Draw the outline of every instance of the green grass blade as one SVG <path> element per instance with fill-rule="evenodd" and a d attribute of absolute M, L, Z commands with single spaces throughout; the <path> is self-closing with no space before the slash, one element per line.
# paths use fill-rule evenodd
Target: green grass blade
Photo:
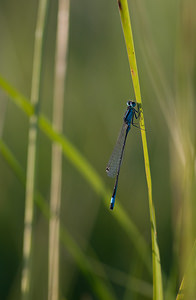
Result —
<path fill-rule="evenodd" d="M 39 126 L 43 132 L 47 135 L 52 142 L 54 141 L 58 142 L 61 146 L 64 154 L 67 158 L 88 182 L 98 195 L 102 197 L 104 205 L 108 208 L 108 198 L 109 200 L 112 192 L 107 190 L 101 178 L 92 166 L 87 160 L 74 146 L 64 135 L 60 134 L 54 129 L 49 121 L 42 115 L 39 118 Z M 125 231 L 130 239 L 133 243 L 144 262 L 145 266 L 151 275 L 151 261 L 150 257 L 149 248 L 146 242 L 137 228 L 121 205 L 118 202 L 118 213 L 111 213 L 112 217 L 116 218 L 120 225 Z M 33 112 L 33 108 L 28 99 L 23 96 L 0 76 L 0 86 L 5 92 L 22 111 L 29 117 Z"/>
<path fill-rule="evenodd" d="M 152 200 L 152 187 L 151 176 L 147 143 L 143 112 L 142 105 L 140 87 L 136 59 L 132 31 L 127 0 L 118 0 L 119 10 L 126 44 L 131 73 L 136 100 L 138 104 L 141 116 L 140 119 L 140 125 L 143 130 L 141 130 L 141 134 L 143 147 L 145 167 L 146 176 L 148 191 L 149 205 L 151 225 L 152 249 L 153 271 L 153 299 L 160 300 L 164 299 L 163 298 L 162 283 L 162 279 L 159 250 L 157 241 L 156 224 L 154 208 Z"/>
<path fill-rule="evenodd" d="M 8 83 L 4 78 L 0 76 L 0 85 L 2 89 L 14 102 L 28 117 L 32 116 L 34 112 L 34 108 L 33 105 L 30 104 L 29 99 L 24 96 L 21 94 Z"/>
<path fill-rule="evenodd" d="M 0 151 L 5 160 L 6 160 L 11 167 L 14 173 L 18 175 L 17 176 L 20 182 L 23 182 L 21 183 L 25 184 L 26 178 L 25 174 L 17 160 L 14 157 L 12 153 L 4 142 L 0 139 Z"/>

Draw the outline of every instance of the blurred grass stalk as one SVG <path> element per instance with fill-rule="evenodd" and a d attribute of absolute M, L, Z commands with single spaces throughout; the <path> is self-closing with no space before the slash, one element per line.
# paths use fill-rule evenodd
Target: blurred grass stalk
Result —
<path fill-rule="evenodd" d="M 152 248 L 153 270 L 153 299 L 162 300 L 163 298 L 162 283 L 162 279 L 159 250 L 157 242 L 156 224 L 154 207 L 152 200 L 152 189 L 151 174 L 150 169 L 148 152 L 144 119 L 142 105 L 141 100 L 141 96 L 139 80 L 136 59 L 133 38 L 128 6 L 127 0 L 118 0 L 118 5 L 123 29 L 127 51 L 130 67 L 131 74 L 135 93 L 136 100 L 140 111 L 140 125 L 143 130 L 141 130 L 141 135 L 142 139 L 144 156 L 146 176 L 148 189 L 149 206 L 150 214 L 151 226 Z"/>
<path fill-rule="evenodd" d="M 23 265 L 21 283 L 21 289 L 22 299 L 25 300 L 30 298 L 30 294 L 31 266 L 32 252 L 33 230 L 34 206 L 35 191 L 36 165 L 36 155 L 37 145 L 38 125 L 39 107 L 40 97 L 40 90 L 41 76 L 42 66 L 43 46 L 45 29 L 46 25 L 46 20 L 49 0 L 40 0 L 39 3 L 37 21 L 35 32 L 35 43 L 34 47 L 33 68 L 32 76 L 31 97 L 31 102 L 34 108 L 34 112 L 30 118 L 28 144 L 27 161 L 26 184 L 25 207 L 24 225 L 23 248 Z"/>
<path fill-rule="evenodd" d="M 52 155 L 51 178 L 51 184 L 50 207 L 51 216 L 49 222 L 49 268 L 48 291 L 48 300 L 59 300 L 59 247 L 60 225 L 61 190 L 62 174 L 62 146 L 53 141 L 52 148 Z M 55 67 L 54 86 L 53 115 L 53 128 L 61 134 L 63 125 L 63 112 L 65 89 L 65 82 L 67 66 L 68 37 L 69 27 L 69 10 L 70 0 L 58 0 L 58 7 L 57 30 Z"/>
<path fill-rule="evenodd" d="M 184 276 L 181 283 L 176 299 L 176 300 L 180 300 L 191 299 L 189 300 L 195 299 L 196 291 L 195 281 L 196 275 L 195 267 L 196 259 L 196 242 L 195 240 L 193 247 L 192 252 L 187 262 L 187 264 Z"/>
<path fill-rule="evenodd" d="M 194 260 L 188 265 L 191 256 L 192 248 L 196 251 L 196 247 L 193 247 L 196 238 L 195 221 L 196 217 L 195 192 L 196 175 L 195 164 L 196 158 L 195 123 L 195 85 L 194 87 L 195 71 L 194 67 L 195 65 L 196 38 L 196 23 L 195 14 L 196 4 L 194 0 L 189 0 L 181 2 L 178 29 L 178 37 L 176 45 L 176 106 L 179 123 L 179 129 L 181 137 L 181 146 L 184 152 L 186 164 L 181 165 L 181 176 L 180 180 L 181 186 L 177 183 L 181 191 L 181 205 L 178 217 L 180 220 L 179 232 L 177 233 L 179 237 L 178 246 L 180 250 L 179 253 L 179 257 L 180 277 L 186 271 L 181 287 L 183 286 L 183 295 L 178 294 L 177 299 L 196 299 L 196 289 L 195 280 L 196 276 L 195 253 L 194 256 Z M 178 168 L 174 164 L 173 168 Z"/>
<path fill-rule="evenodd" d="M 100 262 L 99 260 L 91 257 L 89 257 L 90 261 L 93 266 L 93 269 L 96 274 L 100 277 L 105 279 L 106 280 L 109 278 L 111 282 L 112 282 L 124 288 L 127 288 L 129 291 L 137 293 L 137 295 L 141 295 L 146 297 L 147 298 L 151 299 L 152 293 L 152 286 L 151 284 L 147 282 L 130 275 L 117 269 Z"/>

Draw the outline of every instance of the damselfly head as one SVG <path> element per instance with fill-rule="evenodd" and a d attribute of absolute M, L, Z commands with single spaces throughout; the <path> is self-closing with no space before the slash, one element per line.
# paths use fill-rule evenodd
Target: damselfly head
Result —
<path fill-rule="evenodd" d="M 136 102 L 132 101 L 127 101 L 127 106 L 131 107 L 129 106 L 134 107 L 136 106 Z"/>

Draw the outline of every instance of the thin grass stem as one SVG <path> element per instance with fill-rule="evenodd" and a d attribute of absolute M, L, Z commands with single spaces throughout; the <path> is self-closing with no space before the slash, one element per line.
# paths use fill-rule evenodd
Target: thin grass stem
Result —
<path fill-rule="evenodd" d="M 41 72 L 42 68 L 43 43 L 45 30 L 47 10 L 48 8 L 48 0 L 40 0 L 39 3 L 37 21 L 35 33 L 35 44 L 34 48 L 33 69 L 32 77 L 31 96 L 31 103 L 34 108 L 34 112 L 31 116 L 29 122 L 29 135 L 28 140 L 27 163 L 26 184 L 25 207 L 24 225 L 23 246 L 23 265 L 21 283 L 21 292 L 23 300 L 29 299 L 30 291 L 30 283 L 31 267 L 32 251 L 33 229 L 34 204 L 35 192 L 35 185 L 36 153 L 37 146 L 38 124 L 40 93 Z"/>
<path fill-rule="evenodd" d="M 127 51 L 130 67 L 131 74 L 135 93 L 136 100 L 138 104 L 140 112 L 140 127 L 145 130 L 141 130 L 141 134 L 143 147 L 145 167 L 146 176 L 148 191 L 149 206 L 150 214 L 151 226 L 152 248 L 153 273 L 153 299 L 162 300 L 163 298 L 162 283 L 162 279 L 160 259 L 159 249 L 157 241 L 156 223 L 154 207 L 152 199 L 152 184 L 150 168 L 148 151 L 146 135 L 144 119 L 142 104 L 140 87 L 136 59 L 131 25 L 128 6 L 127 0 L 118 0 L 118 5 L 124 34 Z"/>
<path fill-rule="evenodd" d="M 49 268 L 48 291 L 48 300 L 59 300 L 59 247 L 60 225 L 61 190 L 62 174 L 62 146 L 53 141 L 52 148 L 52 156 L 51 179 L 50 211 L 51 215 L 49 223 Z M 54 87 L 53 114 L 53 127 L 60 133 L 62 132 L 63 120 L 63 112 L 65 88 L 64 89 L 67 65 L 67 59 L 66 61 L 68 46 L 69 16 L 69 0 L 59 0 L 58 5 L 57 31 L 56 48 L 55 70 Z"/>
<path fill-rule="evenodd" d="M 181 3 L 178 24 L 178 28 L 176 46 L 176 66 L 175 70 L 176 88 L 176 104 L 179 121 L 179 127 L 181 134 L 181 141 L 185 156 L 185 163 L 182 168 L 181 177 L 183 181 L 182 205 L 181 210 L 181 223 L 179 245 L 180 258 L 179 263 L 181 274 L 183 273 L 191 255 L 191 249 L 194 248 L 194 258 L 186 270 L 182 284 L 184 296 L 180 295 L 180 299 L 195 299 L 196 295 L 195 276 L 196 269 L 195 266 L 195 244 L 193 248 L 196 233 L 195 228 L 195 217 L 196 213 L 195 208 L 195 154 L 196 150 L 195 145 L 195 90 L 194 81 L 195 75 L 193 67 L 195 63 L 195 35 L 196 25 L 194 12 L 196 7 L 195 1 L 181 1 Z M 189 32 L 189 35 L 187 39 L 187 32 Z M 183 109 L 184 106 L 187 109 Z"/>

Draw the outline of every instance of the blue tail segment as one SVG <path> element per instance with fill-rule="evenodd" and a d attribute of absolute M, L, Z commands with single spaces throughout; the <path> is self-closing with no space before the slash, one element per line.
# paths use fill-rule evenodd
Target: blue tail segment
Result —
<path fill-rule="evenodd" d="M 115 202 L 115 197 L 112 196 L 110 204 L 110 209 L 113 210 Z"/>
<path fill-rule="evenodd" d="M 111 199 L 110 205 L 110 209 L 113 210 L 115 204 L 116 194 L 118 183 L 118 179 L 119 173 L 116 178 L 116 180 L 113 192 Z"/>

